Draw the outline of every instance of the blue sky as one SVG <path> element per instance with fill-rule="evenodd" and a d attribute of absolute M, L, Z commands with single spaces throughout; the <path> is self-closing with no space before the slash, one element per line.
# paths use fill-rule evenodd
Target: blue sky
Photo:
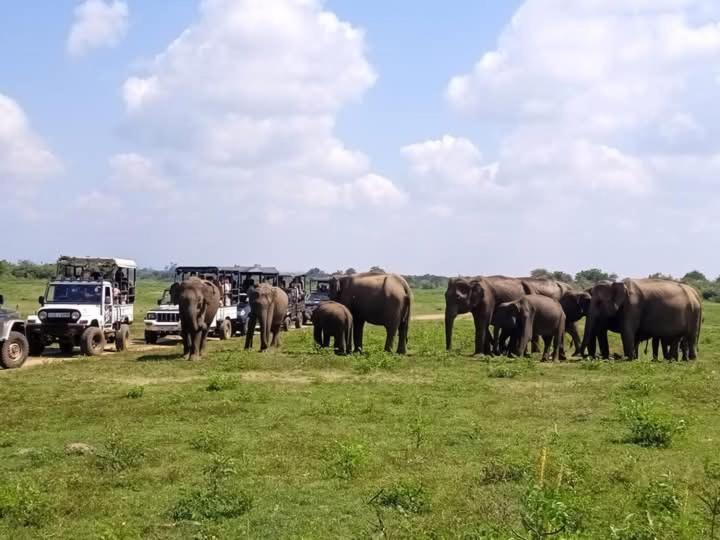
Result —
<path fill-rule="evenodd" d="M 720 163 L 718 121 L 713 107 L 720 79 L 720 8 L 707 0 L 632 0 L 625 2 L 538 0 L 495 2 L 357 2 L 349 0 L 182 0 L 162 2 L 108 0 L 4 1 L 0 16 L 0 191 L 5 200 L 12 228 L 0 258 L 51 261 L 61 253 L 112 254 L 157 267 L 172 261 L 227 264 L 272 264 L 291 269 L 381 266 L 405 273 L 523 274 L 538 266 L 574 272 L 594 265 L 632 277 L 658 271 L 681 274 L 695 267 L 715 277 L 720 259 L 710 248 L 719 231 L 713 216 Z"/>

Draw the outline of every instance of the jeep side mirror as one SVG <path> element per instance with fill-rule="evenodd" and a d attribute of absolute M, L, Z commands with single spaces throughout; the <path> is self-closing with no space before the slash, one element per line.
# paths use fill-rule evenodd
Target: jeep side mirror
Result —
<path fill-rule="evenodd" d="M 38 297 L 38 303 L 42 306 L 44 306 L 45 302 L 45 299 L 42 295 Z"/>
<path fill-rule="evenodd" d="M 157 300 L 157 304 L 158 306 L 162 305 L 162 300 L 160 299 Z"/>
<path fill-rule="evenodd" d="M 0 305 L 3 305 L 4 303 L 4 296 L 0 294 Z"/>

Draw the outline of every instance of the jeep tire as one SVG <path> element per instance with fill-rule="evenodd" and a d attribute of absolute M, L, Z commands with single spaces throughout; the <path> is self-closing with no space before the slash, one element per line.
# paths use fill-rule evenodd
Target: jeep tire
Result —
<path fill-rule="evenodd" d="M 157 343 L 159 337 L 157 333 L 155 332 L 149 331 L 145 331 L 144 338 L 145 343 L 151 345 L 153 345 Z"/>
<path fill-rule="evenodd" d="M 24 334 L 12 330 L 9 334 L 8 339 L 1 343 L 0 348 L 0 363 L 4 369 L 12 369 L 21 367 L 24 363 L 29 353 L 29 344 L 27 339 Z"/>
<path fill-rule="evenodd" d="M 217 323 L 217 334 L 220 340 L 226 340 L 232 338 L 232 325 L 230 320 L 225 319 Z"/>
<path fill-rule="evenodd" d="M 130 344 L 130 330 L 128 324 L 121 324 L 120 328 L 117 330 L 115 338 L 115 345 L 118 352 L 122 351 L 127 350 Z"/>
<path fill-rule="evenodd" d="M 82 353 L 87 356 L 97 356 L 103 353 L 106 342 L 104 332 L 98 327 L 93 326 L 87 328 L 82 334 L 80 342 L 80 348 Z"/>

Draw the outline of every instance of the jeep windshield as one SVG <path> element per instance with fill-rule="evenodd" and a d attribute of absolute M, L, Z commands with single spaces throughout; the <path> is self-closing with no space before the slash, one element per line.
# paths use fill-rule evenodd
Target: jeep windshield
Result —
<path fill-rule="evenodd" d="M 97 284 L 74 284 L 52 284 L 48 286 L 45 302 L 49 304 L 55 303 L 70 304 L 90 304 L 97 305 L 101 304 L 102 286 Z"/>
<path fill-rule="evenodd" d="M 317 303 L 329 300 L 329 293 L 322 291 L 317 291 L 309 294 L 307 298 L 307 302 L 317 302 Z"/>

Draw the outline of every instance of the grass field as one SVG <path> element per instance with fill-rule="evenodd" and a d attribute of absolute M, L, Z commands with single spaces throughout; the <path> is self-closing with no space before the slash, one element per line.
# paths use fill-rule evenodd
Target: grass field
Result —
<path fill-rule="evenodd" d="M 472 327 L 468 320 L 457 321 L 455 351 L 444 353 L 442 321 L 416 321 L 411 325 L 408 357 L 379 353 L 384 337 L 375 327 L 366 332 L 366 354 L 343 358 L 315 350 L 308 330 L 285 333 L 281 352 L 242 352 L 240 339 L 209 343 L 210 352 L 202 362 L 183 362 L 175 345 L 0 373 L 0 395 L 4 405 L 0 433 L 0 538 L 534 538 L 720 538 L 720 305 L 707 304 L 699 360 L 694 363 L 580 362 L 556 364 L 471 357 Z M 43 284 L 0 283 L 8 303 L 30 309 Z M 442 291 L 417 292 L 417 314 L 442 313 Z M 163 284 L 143 284 L 139 296 L 151 306 Z"/>

